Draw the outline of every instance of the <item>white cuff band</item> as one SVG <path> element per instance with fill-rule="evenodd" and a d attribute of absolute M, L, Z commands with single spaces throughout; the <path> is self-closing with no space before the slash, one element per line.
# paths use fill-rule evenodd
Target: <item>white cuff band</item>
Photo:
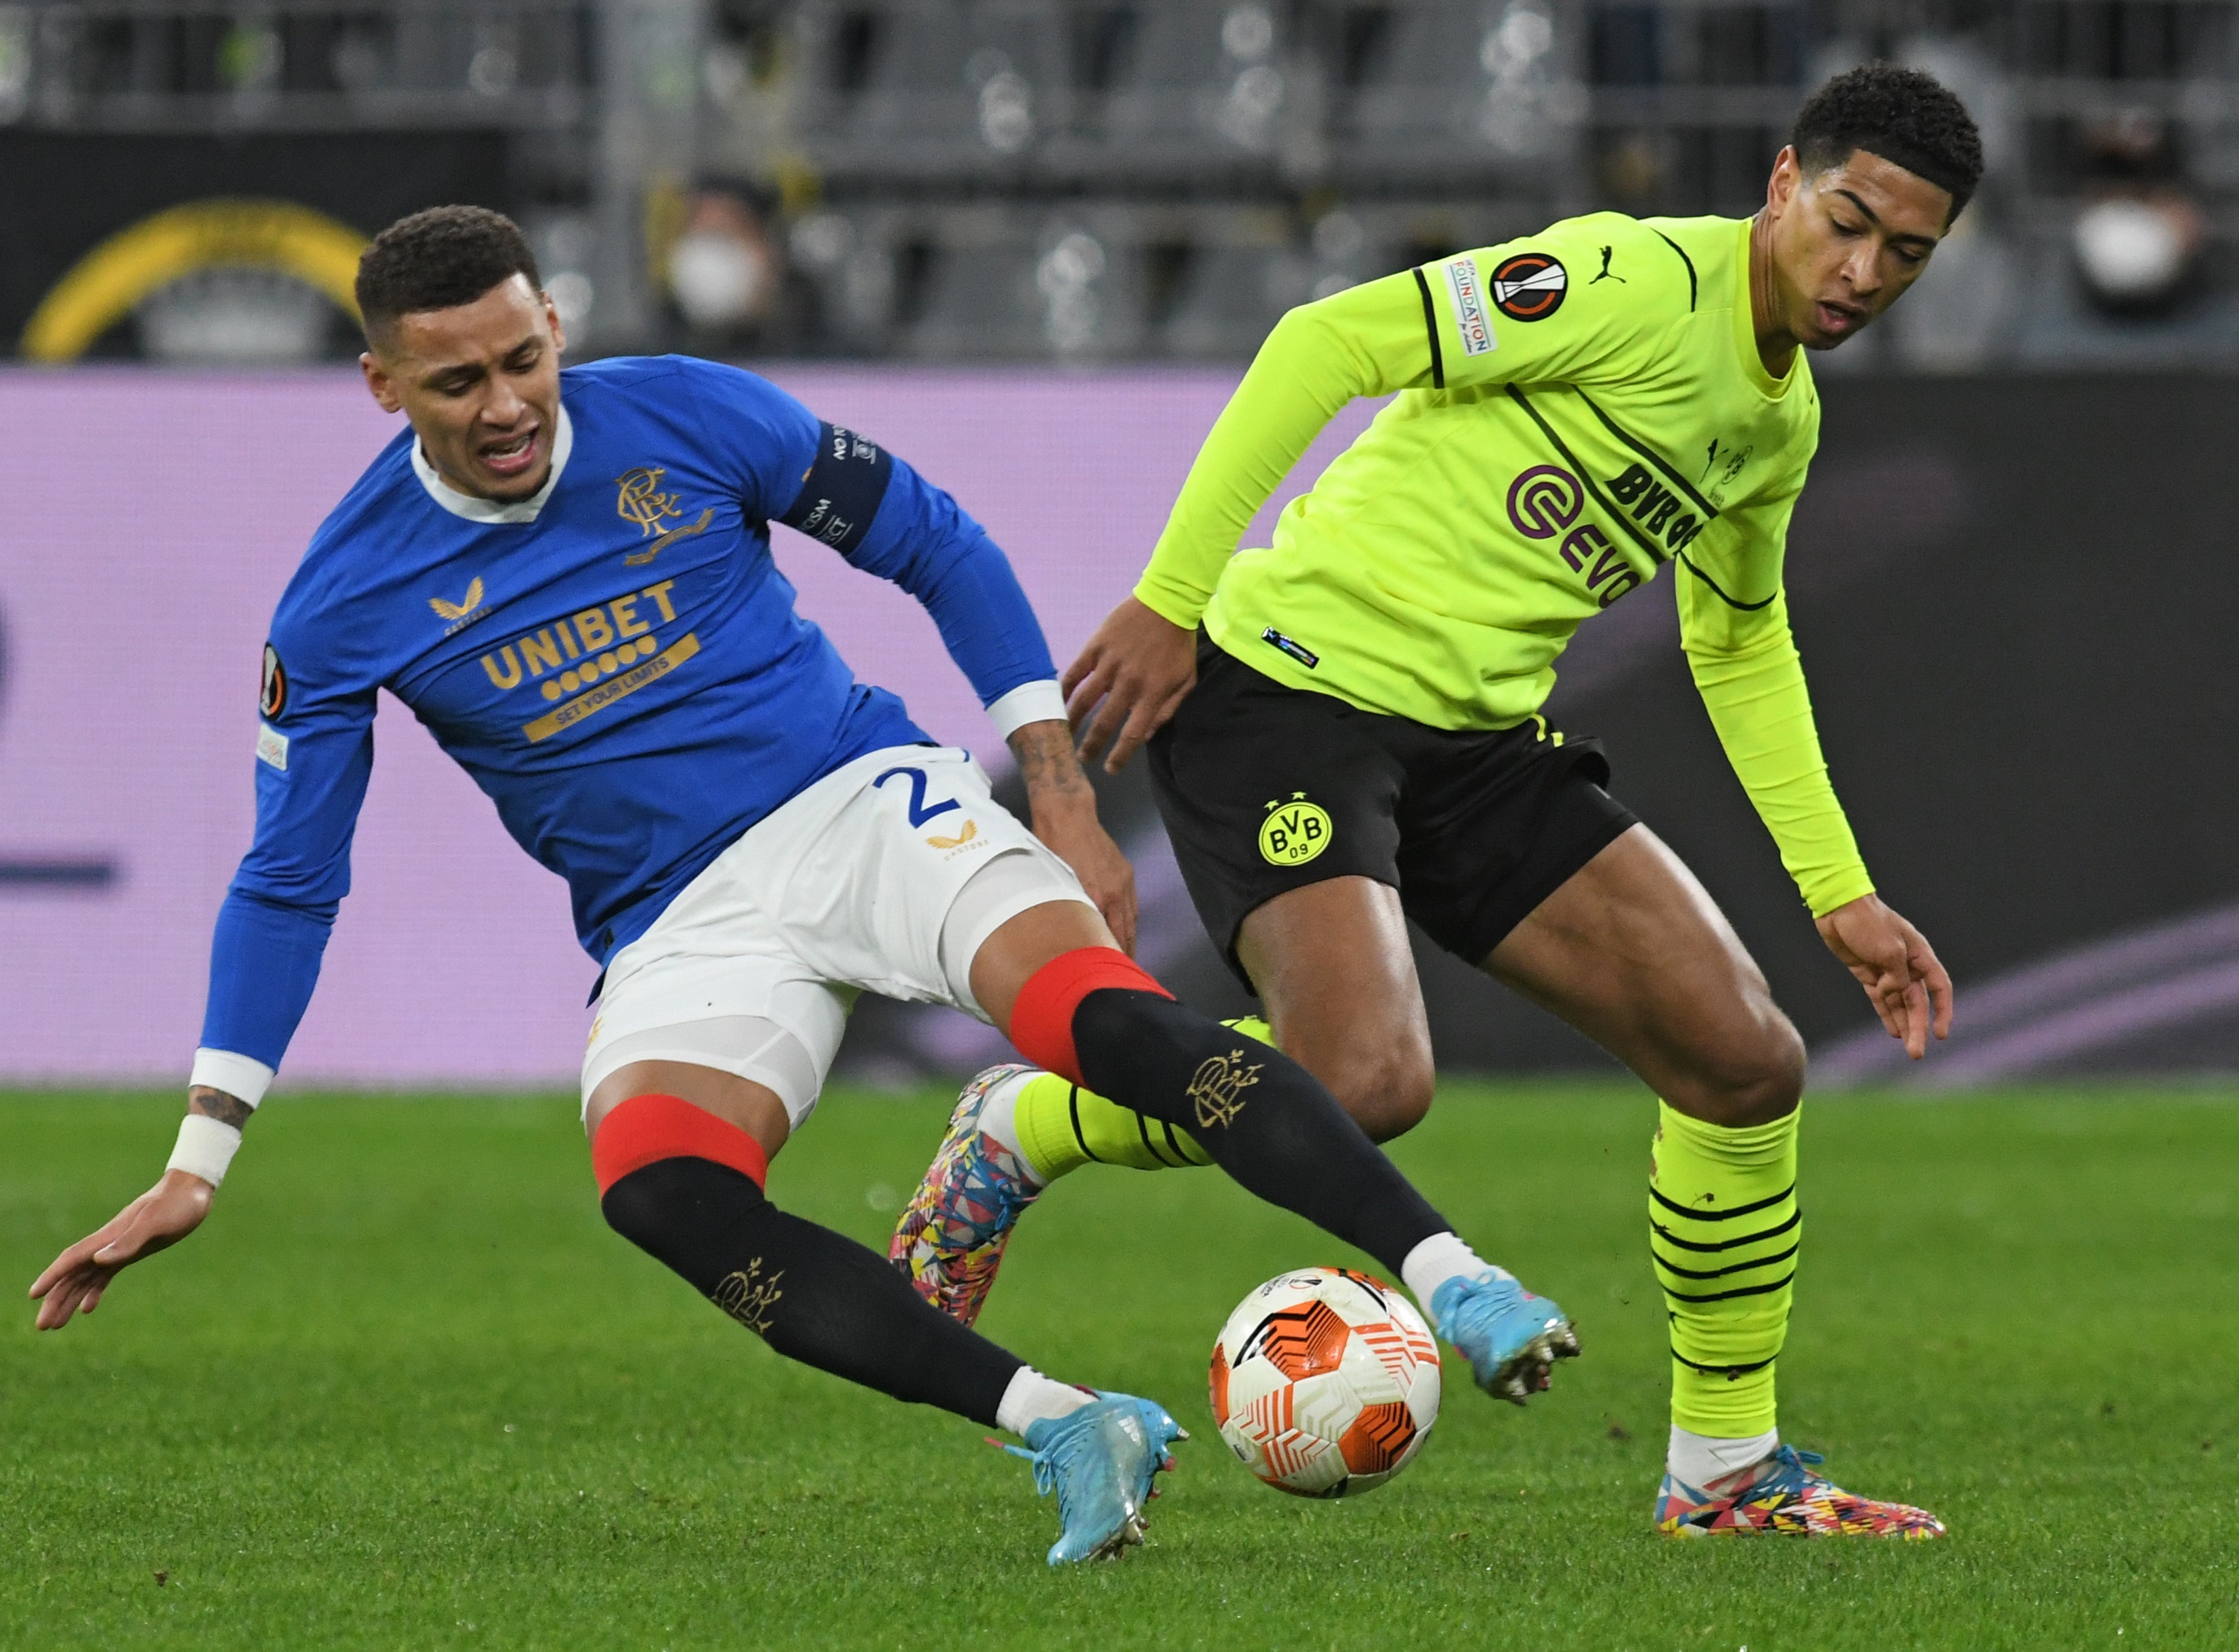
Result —
<path fill-rule="evenodd" d="M 1056 679 L 1025 683 L 1004 693 L 986 708 L 1001 736 L 1006 739 L 1018 728 L 1033 722 L 1066 720 L 1066 702 Z"/>
<path fill-rule="evenodd" d="M 221 1184 L 233 1158 L 242 1144 L 243 1133 L 239 1128 L 202 1114 L 189 1114 L 182 1120 L 177 1142 L 166 1169 L 185 1171 L 209 1183 L 213 1188 Z"/>
<path fill-rule="evenodd" d="M 212 1088 L 235 1098 L 251 1108 L 256 1108 L 276 1075 L 275 1069 L 243 1054 L 205 1047 L 196 1049 L 189 1085 Z"/>

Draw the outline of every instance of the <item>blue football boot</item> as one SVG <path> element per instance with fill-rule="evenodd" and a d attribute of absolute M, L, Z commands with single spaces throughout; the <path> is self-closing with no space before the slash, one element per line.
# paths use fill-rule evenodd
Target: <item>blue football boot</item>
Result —
<path fill-rule="evenodd" d="M 1052 1566 L 1119 1556 L 1126 1547 L 1143 1542 L 1146 1502 L 1154 1496 L 1153 1477 L 1173 1465 L 1169 1445 L 1189 1436 L 1162 1407 L 1152 1401 L 1099 1390 L 1096 1400 L 1063 1417 L 1035 1421 L 1025 1432 L 1026 1446 L 1005 1445 L 1004 1450 L 1032 1463 L 1039 1494 L 1056 1490 L 1062 1531 L 1046 1557 Z"/>
<path fill-rule="evenodd" d="M 1437 1288 L 1430 1305 L 1438 1333 L 1467 1357 L 1478 1385 L 1490 1395 L 1521 1406 L 1531 1394 L 1550 1388 L 1554 1361 L 1577 1357 L 1581 1349 L 1576 1330 L 1555 1303 L 1526 1291 L 1516 1279 L 1490 1274 L 1473 1278 L 1454 1277 Z"/>

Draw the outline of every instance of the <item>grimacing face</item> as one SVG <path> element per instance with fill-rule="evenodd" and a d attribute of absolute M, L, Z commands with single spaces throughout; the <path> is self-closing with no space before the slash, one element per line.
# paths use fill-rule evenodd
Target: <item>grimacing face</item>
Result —
<path fill-rule="evenodd" d="M 1855 150 L 1839 164 L 1807 176 L 1791 146 L 1778 156 L 1768 188 L 1773 321 L 1806 348 L 1831 349 L 1872 322 L 1917 279 L 1950 226 L 1954 201 L 1946 190 L 1865 149 Z"/>
<path fill-rule="evenodd" d="M 560 409 L 560 358 L 566 339 L 552 302 L 522 275 L 515 274 L 467 304 L 402 315 L 359 359 L 369 391 L 384 411 L 405 413 L 429 461 L 448 483 L 462 493 L 502 503 L 528 499 L 543 486 L 550 473 Z"/>

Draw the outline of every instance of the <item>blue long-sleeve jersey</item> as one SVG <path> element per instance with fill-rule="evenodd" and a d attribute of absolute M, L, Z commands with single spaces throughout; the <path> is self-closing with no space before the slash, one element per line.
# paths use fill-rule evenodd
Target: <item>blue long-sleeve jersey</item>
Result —
<path fill-rule="evenodd" d="M 535 499 L 507 507 L 445 488 L 405 431 L 387 447 L 319 529 L 278 606 L 267 648 L 257 746 L 256 833 L 216 921 L 203 1045 L 276 1069 L 311 995 L 328 933 L 349 881 L 350 840 L 371 770 L 376 690 L 395 693 L 491 799 L 515 841 L 569 884 L 578 938 L 601 964 L 650 926 L 674 897 L 741 834 L 820 778 L 868 750 L 927 740 L 894 694 L 860 684 L 818 627 L 801 617 L 770 552 L 770 522 L 791 525 L 920 598 L 985 705 L 1055 674 L 1039 626 L 1001 552 L 954 501 L 870 441 L 816 419 L 792 397 L 753 374 L 684 357 L 607 361 L 564 371 L 552 479 Z"/>

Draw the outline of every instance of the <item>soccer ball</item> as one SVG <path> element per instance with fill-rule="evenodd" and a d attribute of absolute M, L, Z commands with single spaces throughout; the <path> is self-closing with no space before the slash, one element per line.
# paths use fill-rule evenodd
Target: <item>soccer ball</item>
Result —
<path fill-rule="evenodd" d="M 1212 1353 L 1210 1377 L 1212 1408 L 1221 1436 L 1247 1468 L 1269 1485 L 1299 1496 L 1335 1497 L 1372 1489 L 1395 1476 L 1418 1450 L 1438 1415 L 1441 1390 L 1440 1360 L 1431 1332 L 1414 1307 L 1384 1282 L 1350 1269 L 1312 1268 L 1283 1274 L 1252 1291 L 1229 1317 Z"/>

